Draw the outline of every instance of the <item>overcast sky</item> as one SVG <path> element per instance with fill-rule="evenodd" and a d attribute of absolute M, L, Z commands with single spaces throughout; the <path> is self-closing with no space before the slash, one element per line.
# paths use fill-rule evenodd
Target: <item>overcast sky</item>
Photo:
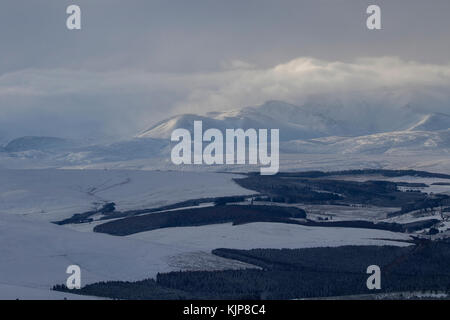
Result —
<path fill-rule="evenodd" d="M 404 88 L 414 82 L 414 87 L 431 86 L 441 94 L 449 83 L 450 47 L 450 0 L 420 0 L 270 0 L 120 0 L 1 0 L 0 7 L 0 136 L 41 135 L 77 136 L 102 134 L 124 136 L 131 135 L 156 121 L 175 113 L 223 110 L 262 102 L 267 99 L 285 99 L 293 103 L 300 103 L 305 97 L 293 92 L 332 93 L 337 86 L 341 91 L 368 90 L 377 89 L 387 81 L 395 88 Z M 369 4 L 379 4 L 382 10 L 382 30 L 370 31 L 365 27 L 366 9 Z M 66 30 L 66 7 L 71 4 L 80 5 L 82 12 L 82 31 Z M 391 82 L 390 70 L 397 74 Z M 366 57 L 379 58 L 374 60 L 360 60 Z M 306 84 L 305 79 L 317 80 Z M 402 71 L 407 77 L 398 76 Z"/>

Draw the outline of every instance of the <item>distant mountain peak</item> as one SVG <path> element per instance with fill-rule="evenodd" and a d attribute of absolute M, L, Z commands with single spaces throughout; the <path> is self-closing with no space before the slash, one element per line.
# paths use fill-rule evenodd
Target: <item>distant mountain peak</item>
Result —
<path fill-rule="evenodd" d="M 36 136 L 25 136 L 23 137 L 17 138 L 9 142 L 4 148 L 5 151 L 10 152 L 19 152 L 33 150 L 44 150 L 59 149 L 73 146 L 72 143 L 68 140 L 61 138 L 54 137 Z"/>
<path fill-rule="evenodd" d="M 320 115 L 312 113 L 305 108 L 296 106 L 285 102 L 272 100 L 267 102 L 260 106 L 229 110 L 222 112 L 211 112 L 204 115 L 183 114 L 171 117 L 156 124 L 150 128 L 140 133 L 135 137 L 143 138 L 169 139 L 173 130 L 179 128 L 192 129 L 194 120 L 198 120 L 202 121 L 204 130 L 211 128 L 216 128 L 220 130 L 241 128 L 246 130 L 250 128 L 259 129 L 280 129 L 281 139 L 286 140 L 305 138 L 311 138 L 329 135 L 328 131 L 334 124 L 332 120 Z M 336 133 L 332 128 L 332 133 Z"/>
<path fill-rule="evenodd" d="M 297 140 L 319 138 L 331 136 L 354 137 L 382 133 L 400 131 L 440 131 L 450 128 L 450 116 L 442 113 L 431 113 L 427 115 L 415 111 L 407 106 L 403 108 L 389 107 L 372 105 L 368 106 L 361 102 L 360 106 L 349 107 L 336 102 L 338 104 L 306 104 L 299 106 L 276 100 L 270 100 L 259 106 L 254 106 L 220 112 L 211 112 L 204 115 L 186 114 L 179 115 L 166 119 L 137 135 L 138 138 L 170 139 L 171 133 L 178 128 L 182 128 L 192 131 L 194 120 L 202 120 L 204 130 L 211 128 L 222 130 L 229 128 L 240 128 L 244 129 L 253 128 L 279 129 L 281 141 Z M 347 110 L 340 112 L 341 108 Z"/>
<path fill-rule="evenodd" d="M 136 135 L 136 138 L 145 138 L 162 139 L 166 139 L 170 138 L 171 134 L 175 129 L 180 128 L 184 128 L 188 129 L 192 127 L 195 120 L 208 121 L 210 118 L 192 114 L 182 114 L 180 115 L 176 115 L 169 118 L 161 121 L 149 128 Z"/>

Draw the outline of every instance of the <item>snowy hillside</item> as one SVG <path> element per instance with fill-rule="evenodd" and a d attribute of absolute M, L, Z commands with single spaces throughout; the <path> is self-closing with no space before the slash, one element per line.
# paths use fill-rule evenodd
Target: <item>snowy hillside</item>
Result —
<path fill-rule="evenodd" d="M 36 170 L 0 170 L 1 181 L 0 186 L 0 214 L 14 214 L 25 215 L 33 219 L 48 221 L 55 221 L 65 219 L 76 213 L 80 213 L 98 208 L 107 202 L 115 202 L 118 210 L 129 210 L 156 207 L 191 199 L 219 196 L 226 196 L 250 194 L 255 192 L 241 188 L 231 180 L 236 176 L 228 174 L 208 173 L 178 172 L 136 171 L 130 170 L 58 170 L 54 169 Z"/>
<path fill-rule="evenodd" d="M 161 122 L 138 135 L 141 138 L 145 137 L 169 139 L 173 130 L 177 128 L 184 128 L 192 131 L 194 120 L 202 120 L 204 129 L 215 128 L 222 130 L 229 128 L 241 128 L 245 129 L 252 128 L 280 129 L 280 139 L 284 141 L 295 139 L 320 137 L 329 135 L 346 134 L 345 125 L 323 115 L 304 108 L 281 102 L 275 101 L 271 101 L 259 107 L 249 107 L 239 110 L 235 110 L 224 112 L 217 112 L 209 113 L 204 116 L 192 115 L 179 115 Z"/>
<path fill-rule="evenodd" d="M 292 153 L 325 154 L 381 154 L 405 151 L 428 152 L 432 150 L 442 152 L 446 150 L 450 151 L 450 130 L 436 132 L 428 131 L 404 131 L 375 134 L 348 138 L 342 137 L 330 137 L 307 140 L 299 140 L 282 143 L 281 148 L 282 151 Z"/>
<path fill-rule="evenodd" d="M 203 123 L 203 130 L 210 128 L 217 128 L 224 131 L 228 128 L 257 128 L 279 129 L 281 142 L 280 147 L 282 169 L 286 167 L 285 162 L 296 157 L 298 161 L 327 154 L 342 157 L 342 161 L 350 162 L 357 156 L 383 156 L 385 165 L 399 166 L 398 159 L 388 157 L 409 155 L 410 168 L 414 168 L 417 158 L 421 158 L 421 162 L 438 155 L 444 160 L 450 152 L 450 116 L 442 113 L 424 114 L 409 106 L 388 106 L 372 105 L 361 100 L 359 109 L 341 102 L 317 103 L 308 102 L 300 106 L 278 101 L 270 101 L 260 106 L 250 107 L 222 112 L 214 112 L 203 115 L 181 114 L 160 122 L 135 136 L 116 142 L 102 143 L 71 141 L 55 137 L 20 137 L 5 144 L 0 149 L 0 168 L 109 168 L 179 170 L 197 170 L 199 167 L 176 167 L 170 161 L 171 146 L 170 137 L 174 129 L 183 128 L 193 131 L 193 122 L 200 119 Z M 205 168 L 205 170 L 247 170 L 235 165 L 233 168 Z M 365 165 L 358 160 L 347 165 L 371 166 L 371 160 Z M 293 167 L 300 168 L 298 163 Z M 352 158 L 346 157 L 352 153 Z M 322 169 L 328 169 L 325 164 Z"/>
<path fill-rule="evenodd" d="M 270 101 L 259 107 L 249 107 L 238 110 L 233 110 L 225 112 L 215 112 L 209 113 L 204 116 L 193 115 L 189 114 L 176 116 L 161 122 L 138 135 L 138 137 L 145 137 L 169 139 L 173 130 L 177 128 L 184 128 L 192 131 L 194 119 L 203 121 L 204 130 L 211 128 L 216 128 L 223 130 L 230 128 L 244 128 L 242 129 L 255 128 L 280 129 L 280 139 L 285 141 L 302 138 L 311 138 L 332 135 L 348 134 L 344 123 L 336 121 L 312 110 L 277 101 Z"/>
<path fill-rule="evenodd" d="M 20 295 L 13 298 L 28 298 L 33 297 L 37 294 L 36 289 L 41 294 L 40 299 L 47 299 L 56 296 L 49 291 L 54 284 L 64 283 L 68 276 L 65 272 L 68 265 L 77 264 L 82 268 L 82 280 L 84 284 L 104 280 L 123 279 L 136 280 L 154 276 L 158 272 L 171 270 L 164 258 L 179 252 L 176 248 L 169 248 L 157 244 L 153 245 L 136 240 L 112 237 L 93 233 L 81 233 L 44 222 L 29 221 L 27 218 L 4 214 L 0 214 L 0 254 L 2 258 L 0 262 L 0 298 L 11 297 L 10 286 L 22 289 L 17 291 Z"/>
<path fill-rule="evenodd" d="M 39 137 L 28 136 L 24 137 L 18 138 L 9 142 L 3 149 L 7 152 L 19 152 L 33 150 L 45 150 L 49 151 L 54 150 L 68 149 L 76 146 L 74 143 L 68 140 L 54 137 Z"/>
<path fill-rule="evenodd" d="M 417 123 L 412 126 L 409 130 L 414 131 L 432 131 L 447 130 L 450 126 L 450 115 L 445 114 L 441 113 L 434 113 L 425 116 Z"/>
<path fill-rule="evenodd" d="M 256 223 L 239 226 L 226 224 L 186 228 L 173 228 L 134 235 L 130 237 L 117 237 L 87 232 L 79 232 L 44 222 L 31 221 L 27 218 L 4 214 L 0 214 L 0 256 L 0 298 L 15 299 L 60 299 L 64 296 L 50 291 L 52 285 L 65 283 L 68 276 L 65 272 L 68 266 L 73 264 L 80 265 L 82 272 L 82 285 L 94 282 L 111 280 L 132 281 L 155 277 L 158 272 L 191 269 L 193 265 L 206 269 L 220 268 L 224 261 L 213 256 L 209 252 L 217 247 L 248 248 L 285 248 L 335 246 L 348 244 L 357 245 L 371 244 L 376 245 L 388 244 L 401 246 L 408 245 L 404 243 L 375 239 L 408 239 L 407 235 L 378 230 L 333 228 L 311 228 L 300 226 L 269 223 Z M 205 260 L 210 264 L 205 266 Z"/>
<path fill-rule="evenodd" d="M 194 119 L 203 121 L 204 128 L 218 128 L 223 130 L 227 128 L 273 128 L 280 129 L 280 137 L 283 141 L 324 137 L 331 136 L 358 136 L 378 133 L 411 129 L 426 131 L 444 130 L 450 127 L 450 116 L 442 114 L 424 115 L 417 113 L 406 107 L 388 109 L 382 106 L 361 105 L 359 112 L 345 112 L 347 106 L 338 104 L 327 105 L 307 103 L 301 106 L 297 106 L 279 101 L 270 101 L 260 106 L 222 112 L 212 112 L 202 116 L 189 114 L 179 115 L 160 122 L 147 130 L 139 134 L 138 137 L 146 137 L 162 139 L 169 139 L 173 130 L 179 128 L 192 129 Z M 390 116 L 386 118 L 386 111 Z"/>

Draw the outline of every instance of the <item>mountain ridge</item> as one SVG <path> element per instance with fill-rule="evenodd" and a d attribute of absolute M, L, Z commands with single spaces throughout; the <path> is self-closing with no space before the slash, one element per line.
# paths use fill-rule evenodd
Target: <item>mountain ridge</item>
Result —
<path fill-rule="evenodd" d="M 358 115 L 345 119 L 336 119 L 327 113 L 327 109 L 323 109 L 319 106 L 298 106 L 280 101 L 269 101 L 260 106 L 250 107 L 222 112 L 212 112 L 204 115 L 186 114 L 177 115 L 161 121 L 136 136 L 138 138 L 156 138 L 170 139 L 171 132 L 179 127 L 192 131 L 194 121 L 199 120 L 203 122 L 204 129 L 215 128 L 222 130 L 229 128 L 241 128 L 245 130 L 251 128 L 280 129 L 280 139 L 283 141 L 319 138 L 330 136 L 354 137 L 386 132 L 407 131 L 438 131 L 450 128 L 450 115 L 439 113 L 422 114 L 413 112 L 406 107 L 392 110 L 392 116 L 388 124 L 381 120 L 369 117 L 365 119 L 358 119 Z"/>
<path fill-rule="evenodd" d="M 177 115 L 161 121 L 131 138 L 110 143 L 87 144 L 55 137 L 22 137 L 13 140 L 0 149 L 1 157 L 14 157 L 14 159 L 47 159 L 60 165 L 83 165 L 95 163 L 108 163 L 159 158 L 170 164 L 171 143 L 170 138 L 172 131 L 178 128 L 184 128 L 192 132 L 194 121 L 199 120 L 203 121 L 203 129 L 216 128 L 220 130 L 241 128 L 246 129 L 253 128 L 280 129 L 280 152 L 292 154 L 360 154 L 364 155 L 387 154 L 400 154 L 404 152 L 413 152 L 420 155 L 426 155 L 431 153 L 450 154 L 450 115 L 439 113 L 416 113 L 406 106 L 397 110 L 398 112 L 387 126 L 367 122 L 359 121 L 358 116 L 348 119 L 335 119 L 323 107 L 298 106 L 278 101 L 269 101 L 262 105 L 220 112 L 211 112 L 204 115 L 188 114 Z"/>

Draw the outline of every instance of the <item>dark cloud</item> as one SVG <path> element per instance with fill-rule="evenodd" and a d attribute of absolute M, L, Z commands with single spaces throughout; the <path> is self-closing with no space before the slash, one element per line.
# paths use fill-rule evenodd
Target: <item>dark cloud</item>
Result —
<path fill-rule="evenodd" d="M 268 68 L 259 68 L 240 61 L 229 63 L 230 69 L 214 72 L 194 73 L 157 73 L 145 71 L 77 71 L 65 69 L 55 69 L 51 70 L 31 69 L 0 76 L 0 127 L 13 135 L 54 135 L 68 137 L 99 137 L 104 136 L 129 137 L 153 123 L 176 113 L 204 113 L 210 111 L 224 111 L 235 108 L 261 104 L 268 100 L 281 100 L 300 105 L 320 97 L 320 101 L 327 101 L 332 105 L 341 105 L 340 110 L 329 110 L 339 117 L 349 116 L 366 104 L 382 107 L 387 117 L 389 108 L 413 104 L 427 112 L 446 112 L 450 98 L 450 65 L 439 65 L 410 62 L 397 58 L 382 57 L 359 59 L 352 62 L 327 61 L 310 58 L 300 58 Z"/>
<path fill-rule="evenodd" d="M 187 1 L 183 0 L 86 0 L 68 1 L 40 0 L 36 1 L 20 0 L 2 0 L 0 14 L 0 38 L 2 46 L 0 64 L 0 72 L 35 67 L 43 68 L 65 67 L 104 70 L 118 68 L 136 68 L 164 72 L 192 72 L 218 69 L 223 61 L 239 59 L 267 67 L 301 56 L 308 56 L 328 60 L 351 60 L 358 57 L 385 55 L 436 63 L 449 62 L 450 43 L 448 39 L 450 2 L 446 0 L 435 0 L 431 2 L 420 0 L 375 1 L 382 7 L 383 30 L 370 32 L 365 27 L 366 7 L 374 1 L 332 0 L 222 0 L 218 1 L 198 0 Z M 69 31 L 65 29 L 66 7 L 74 3 L 82 6 L 82 31 Z"/>
<path fill-rule="evenodd" d="M 407 101 L 410 92 L 426 92 L 437 98 L 439 107 L 447 99 L 449 54 L 450 4 L 448 0 L 423 1 L 419 0 L 375 1 L 381 6 L 383 31 L 370 31 L 365 28 L 365 8 L 374 1 L 358 0 L 219 0 L 157 0 L 70 0 L 2 0 L 0 12 L 0 136 L 39 135 L 80 136 L 100 136 L 107 135 L 128 136 L 165 117 L 177 112 L 202 112 L 240 107 L 273 99 L 302 103 L 308 95 L 319 94 L 354 96 L 356 92 L 378 92 L 364 97 L 375 97 L 384 86 L 401 92 L 401 102 Z M 66 6 L 77 3 L 82 9 L 82 31 L 70 31 L 65 28 Z M 373 60 L 361 60 L 362 57 L 379 57 Z"/>

